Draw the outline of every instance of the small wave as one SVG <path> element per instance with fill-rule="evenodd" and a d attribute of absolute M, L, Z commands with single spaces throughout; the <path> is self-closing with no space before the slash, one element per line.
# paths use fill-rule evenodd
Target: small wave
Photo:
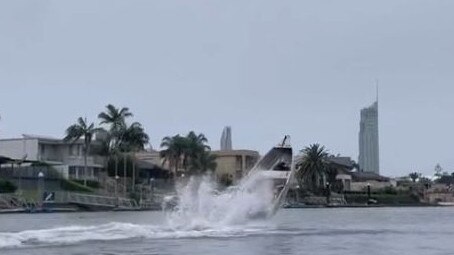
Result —
<path fill-rule="evenodd" d="M 91 241 L 110 241 L 132 239 L 136 238 L 155 239 L 162 239 L 203 238 L 222 238 L 247 236 L 267 231 L 267 229 L 261 226 L 239 227 L 207 228 L 179 229 L 149 225 L 141 225 L 126 223 L 109 223 L 104 225 L 92 226 L 72 226 L 38 230 L 30 230 L 14 233 L 0 232 L 0 248 L 26 247 L 35 246 L 67 245 Z"/>

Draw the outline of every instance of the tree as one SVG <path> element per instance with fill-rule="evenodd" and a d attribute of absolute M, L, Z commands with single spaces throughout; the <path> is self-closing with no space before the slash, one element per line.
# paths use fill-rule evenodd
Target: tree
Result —
<path fill-rule="evenodd" d="M 90 150 L 90 146 L 92 141 L 93 136 L 102 129 L 95 127 L 94 123 L 88 123 L 86 119 L 79 117 L 76 123 L 67 128 L 66 133 L 64 140 L 65 142 L 69 142 L 73 143 L 78 140 L 82 138 L 84 139 L 84 186 L 87 186 L 87 158 Z"/>
<path fill-rule="evenodd" d="M 111 104 L 106 105 L 106 111 L 99 114 L 98 117 L 101 120 L 100 125 L 109 125 L 109 132 L 106 138 L 107 140 L 109 154 L 114 156 L 115 160 L 115 176 L 118 176 L 118 158 L 120 151 L 120 145 L 124 134 L 124 130 L 127 129 L 126 124 L 126 119 L 133 116 L 128 107 L 117 108 Z"/>
<path fill-rule="evenodd" d="M 435 173 L 436 178 L 437 177 L 441 177 L 442 175 L 443 168 L 439 165 L 441 164 L 437 164 L 434 169 Z"/>
<path fill-rule="evenodd" d="M 203 151 L 191 159 L 190 173 L 194 174 L 198 174 L 205 173 L 208 171 L 213 171 L 217 168 L 216 156 L 212 154 L 208 151 Z"/>
<path fill-rule="evenodd" d="M 421 174 L 416 172 L 412 172 L 414 173 L 410 173 L 409 176 L 411 180 L 415 183 L 417 179 L 419 179 L 421 176 Z"/>
<path fill-rule="evenodd" d="M 169 163 L 169 167 L 173 170 L 175 175 L 181 169 L 191 174 L 199 174 L 211 170 L 215 170 L 216 167 L 215 156 L 210 153 L 211 149 L 207 144 L 208 141 L 204 134 L 196 134 L 193 130 L 185 136 L 176 135 L 172 137 L 164 137 L 160 146 L 165 149 L 161 150 L 161 155 L 164 159 L 163 164 Z"/>
<path fill-rule="evenodd" d="M 149 137 L 140 123 L 136 122 L 135 122 L 128 127 L 125 126 L 118 132 L 121 133 L 121 138 L 119 141 L 119 148 L 120 150 L 125 152 L 136 151 L 144 150 L 145 149 L 145 145 L 149 143 Z"/>
<path fill-rule="evenodd" d="M 186 146 L 186 142 L 185 138 L 179 135 L 176 135 L 171 137 L 169 136 L 163 138 L 160 147 L 165 149 L 160 152 L 162 158 L 164 159 L 162 163 L 163 165 L 168 163 L 170 168 L 173 170 L 175 176 L 180 168 L 181 159 L 186 151 L 187 151 Z"/>
<path fill-rule="evenodd" d="M 449 185 L 454 184 L 454 173 L 452 174 L 450 174 L 446 172 L 443 172 L 436 181 L 437 183 L 442 184 Z"/>
<path fill-rule="evenodd" d="M 132 153 L 143 150 L 145 149 L 145 145 L 149 143 L 149 136 L 146 134 L 144 129 L 140 123 L 135 122 L 128 127 L 124 126 L 124 128 L 120 130 L 121 135 L 121 139 L 118 146 L 120 151 L 124 153 L 125 157 L 124 158 L 126 164 L 126 153 Z M 132 171 L 131 175 L 132 179 L 132 187 L 134 191 L 136 174 L 135 167 L 135 157 L 133 156 L 131 157 L 132 167 Z M 126 178 L 126 166 L 123 172 Z"/>
<path fill-rule="evenodd" d="M 125 126 L 126 120 L 126 118 L 131 117 L 134 115 L 128 110 L 130 109 L 126 107 L 122 107 L 121 109 L 116 107 L 111 104 L 110 104 L 106 106 L 106 111 L 99 114 L 98 117 L 101 121 L 100 125 L 101 124 L 105 124 L 110 125 L 110 130 L 117 130 L 121 129 L 121 127 Z"/>
<path fill-rule="evenodd" d="M 313 144 L 300 151 L 303 153 L 301 161 L 297 163 L 297 173 L 299 178 L 300 186 L 301 188 L 305 183 L 311 190 L 315 190 L 324 185 L 323 181 L 326 177 L 329 166 L 327 160 L 328 154 L 324 146 L 317 144 Z"/>
<path fill-rule="evenodd" d="M 210 164 L 214 166 L 210 163 L 214 162 L 215 158 L 214 157 L 210 157 L 209 152 L 212 149 L 206 144 L 208 141 L 204 134 L 199 134 L 197 135 L 194 131 L 190 131 L 186 137 L 186 145 L 184 159 L 184 168 L 189 169 L 193 171 L 201 171 L 205 172 Z"/>

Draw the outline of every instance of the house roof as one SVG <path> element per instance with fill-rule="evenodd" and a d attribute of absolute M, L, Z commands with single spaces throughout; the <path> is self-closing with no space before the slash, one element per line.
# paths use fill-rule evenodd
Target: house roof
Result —
<path fill-rule="evenodd" d="M 259 155 L 258 151 L 250 150 L 217 150 L 215 151 L 211 151 L 211 153 L 219 157 L 226 156 L 241 156 L 241 155 L 258 157 Z"/>
<path fill-rule="evenodd" d="M 341 166 L 342 166 L 348 169 L 353 169 L 354 167 L 354 161 L 352 161 L 350 157 L 328 157 L 327 161 L 328 160 L 331 163 Z"/>
<path fill-rule="evenodd" d="M 390 180 L 390 178 L 382 176 L 378 174 L 370 172 L 351 172 L 352 179 L 355 181 L 373 181 L 386 182 Z"/>
<path fill-rule="evenodd" d="M 0 155 L 0 165 L 3 164 L 7 163 L 11 161 L 11 158 L 10 158 L 3 156 Z"/>
<path fill-rule="evenodd" d="M 4 156 L 0 155 L 0 165 L 3 164 L 9 164 L 14 163 L 12 164 L 25 163 L 30 163 L 39 162 L 37 161 L 33 161 L 21 159 L 14 159 Z"/>
<path fill-rule="evenodd" d="M 154 163 L 148 160 L 137 160 L 136 163 L 138 168 L 143 169 L 165 169 L 161 167 L 161 166 Z"/>

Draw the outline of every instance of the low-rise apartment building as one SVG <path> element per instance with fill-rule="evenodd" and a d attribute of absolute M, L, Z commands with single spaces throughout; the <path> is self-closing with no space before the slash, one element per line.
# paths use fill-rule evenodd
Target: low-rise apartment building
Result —
<path fill-rule="evenodd" d="M 84 179 L 84 149 L 83 140 L 76 141 L 72 143 L 65 142 L 61 139 L 32 135 L 23 135 L 23 138 L 0 139 L 0 155 L 17 160 L 24 159 L 28 161 L 41 162 L 53 166 L 61 174 L 63 178 L 70 179 Z M 99 172 L 104 168 L 104 157 L 92 154 L 87 157 L 87 171 L 86 176 L 88 180 L 97 180 L 99 176 Z M 99 145 L 99 141 L 93 141 L 93 147 Z"/>
<path fill-rule="evenodd" d="M 223 178 L 221 177 L 226 176 L 233 181 L 239 180 L 241 178 L 256 164 L 260 157 L 259 153 L 257 151 L 249 150 L 221 150 L 212 152 L 216 157 L 216 161 L 217 165 L 216 170 L 216 174 L 218 178 Z"/>

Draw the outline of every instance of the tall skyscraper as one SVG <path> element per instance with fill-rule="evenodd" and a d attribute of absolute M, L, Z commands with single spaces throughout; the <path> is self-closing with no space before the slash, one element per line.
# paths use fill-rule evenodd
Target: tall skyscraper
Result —
<path fill-rule="evenodd" d="M 362 109 L 361 112 L 360 128 L 359 137 L 359 163 L 360 171 L 371 172 L 379 174 L 379 140 L 378 117 L 378 98 L 377 101 L 370 106 Z"/>
<path fill-rule="evenodd" d="M 220 145 L 221 143 L 221 148 L 219 148 L 223 151 L 230 150 L 232 150 L 232 135 L 231 128 L 230 126 L 226 126 L 223 131 L 222 133 L 221 140 Z"/>

